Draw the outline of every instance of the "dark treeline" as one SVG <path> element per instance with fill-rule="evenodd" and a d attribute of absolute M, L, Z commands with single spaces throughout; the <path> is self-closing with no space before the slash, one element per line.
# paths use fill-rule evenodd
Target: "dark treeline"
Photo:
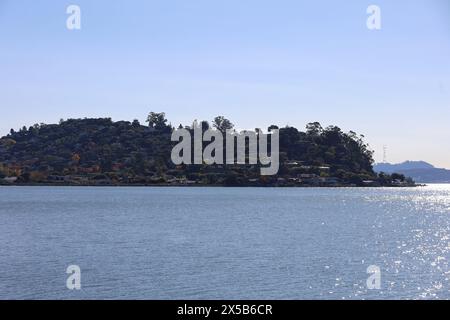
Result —
<path fill-rule="evenodd" d="M 317 122 L 307 124 L 305 132 L 289 126 L 279 128 L 280 138 L 280 168 L 277 176 L 260 176 L 258 165 L 173 165 L 170 155 L 174 144 L 171 140 L 171 134 L 174 128 L 165 117 L 164 113 L 151 112 L 148 117 L 146 125 L 140 124 L 138 120 L 113 122 L 110 118 L 61 120 L 59 124 L 37 124 L 28 128 L 24 127 L 17 131 L 11 129 L 11 133 L 0 139 L 0 184 L 123 185 L 220 185 L 243 186 L 364 186 L 413 185 L 411 180 L 397 174 L 388 175 L 383 173 L 377 175 L 373 170 L 373 153 L 364 141 L 364 137 L 353 132 L 344 132 L 336 126 L 323 127 Z M 199 122 L 204 130 L 212 127 L 223 132 L 234 127 L 231 121 L 221 116 L 215 118 L 210 124 L 206 121 Z M 279 129 L 274 125 L 266 129 Z M 193 130 L 191 125 L 184 128 Z"/>

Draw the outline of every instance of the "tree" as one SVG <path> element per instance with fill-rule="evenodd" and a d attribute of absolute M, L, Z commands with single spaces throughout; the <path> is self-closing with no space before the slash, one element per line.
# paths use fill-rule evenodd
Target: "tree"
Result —
<path fill-rule="evenodd" d="M 133 128 L 138 128 L 140 127 L 140 123 L 139 120 L 135 119 L 136 120 L 133 120 L 132 124 Z"/>
<path fill-rule="evenodd" d="M 405 180 L 405 175 L 396 173 L 392 173 L 391 177 L 393 181 L 394 180 L 398 180 L 403 181 Z"/>
<path fill-rule="evenodd" d="M 323 131 L 323 129 L 320 123 L 318 122 L 314 122 L 312 123 L 308 123 L 306 127 L 307 131 L 306 133 L 309 135 L 316 136 L 320 135 Z"/>
<path fill-rule="evenodd" d="M 74 155 L 73 153 L 72 160 L 73 162 L 78 163 L 79 163 L 79 162 L 81 158 L 79 155 L 80 154 L 75 153 Z"/>
<path fill-rule="evenodd" d="M 166 128 L 167 126 L 167 120 L 165 117 L 165 113 L 163 112 L 160 113 L 150 112 L 147 118 L 146 122 L 150 123 L 149 124 L 149 127 L 153 128 L 157 130 L 161 130 Z"/>
<path fill-rule="evenodd" d="M 208 121 L 202 121 L 201 120 L 200 125 L 202 129 L 202 132 L 204 132 L 210 129 L 210 125 L 209 125 Z"/>
<path fill-rule="evenodd" d="M 233 128 L 234 126 L 234 124 L 230 122 L 231 121 L 227 119 L 223 116 L 218 116 L 214 118 L 213 123 L 213 127 L 220 131 L 223 134 L 227 133 L 226 132 L 226 130 L 229 130 Z"/>

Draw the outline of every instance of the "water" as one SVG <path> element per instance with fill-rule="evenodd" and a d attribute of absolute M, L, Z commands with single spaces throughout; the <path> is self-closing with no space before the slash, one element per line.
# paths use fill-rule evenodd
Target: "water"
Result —
<path fill-rule="evenodd" d="M 0 187 L 0 299 L 11 299 L 256 299 L 450 299 L 450 293 L 450 185 L 434 185 L 422 188 L 341 188 L 337 189 L 317 188 L 133 188 L 47 187 Z M 74 264 L 81 267 L 81 290 L 67 290 L 65 268 Z M 379 266 L 381 273 L 381 290 L 368 290 L 366 283 L 369 265 Z"/>

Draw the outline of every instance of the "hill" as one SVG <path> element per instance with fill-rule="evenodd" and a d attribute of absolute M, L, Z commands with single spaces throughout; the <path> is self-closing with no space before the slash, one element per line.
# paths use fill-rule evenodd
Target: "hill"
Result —
<path fill-rule="evenodd" d="M 397 164 L 385 163 L 379 163 L 374 166 L 374 170 L 378 172 L 385 172 L 389 173 L 407 170 L 426 169 L 431 169 L 435 168 L 434 166 L 424 161 L 405 161 L 405 162 Z"/>
<path fill-rule="evenodd" d="M 419 183 L 450 183 L 450 170 L 445 169 L 441 168 L 437 168 L 430 164 L 426 162 L 422 161 L 407 161 L 402 163 L 396 164 L 384 163 L 376 164 L 373 169 L 377 172 L 381 172 L 390 173 L 396 172 L 412 178 Z"/>
<path fill-rule="evenodd" d="M 400 185 L 413 183 L 401 175 L 376 174 L 373 170 L 372 152 L 361 136 L 351 131 L 346 133 L 336 126 L 323 127 L 317 122 L 308 124 L 305 133 L 289 126 L 280 129 L 280 168 L 277 176 L 260 176 L 257 165 L 174 165 L 170 159 L 171 150 L 175 143 L 171 141 L 171 134 L 174 129 L 168 122 L 164 114 L 151 112 L 148 118 L 148 125 L 141 125 L 138 120 L 113 122 L 110 118 L 92 119 L 77 119 L 61 120 L 59 124 L 37 124 L 28 128 L 24 127 L 18 131 L 12 130 L 7 136 L 0 138 L 0 183 L 7 184 L 113 185 L 190 185 L 285 186 Z M 216 117 L 212 125 L 217 128 L 225 123 L 232 129 L 232 122 L 222 117 Z M 202 121 L 201 125 L 205 130 L 211 126 L 207 121 Z M 189 125 L 186 129 L 193 130 Z"/>

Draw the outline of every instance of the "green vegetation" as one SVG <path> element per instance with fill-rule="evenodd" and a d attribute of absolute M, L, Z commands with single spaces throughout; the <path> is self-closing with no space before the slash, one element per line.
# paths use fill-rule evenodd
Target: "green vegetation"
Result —
<path fill-rule="evenodd" d="M 138 120 L 113 122 L 110 118 L 94 119 L 77 119 L 61 120 L 59 124 L 41 124 L 15 131 L 0 139 L 0 184 L 116 185 L 213 185 L 246 186 L 370 186 L 413 185 L 413 181 L 397 174 L 376 174 L 373 170 L 373 153 L 360 135 L 353 132 L 346 133 L 336 126 L 324 128 L 317 122 L 308 124 L 305 133 L 289 126 L 280 129 L 280 170 L 277 176 L 260 176 L 258 165 L 186 165 L 174 166 L 169 155 L 175 142 L 171 142 L 171 134 L 174 129 L 168 122 L 164 114 L 151 112 L 147 118 L 148 125 L 141 125 Z M 233 128 L 233 124 L 227 119 L 220 116 L 213 119 L 212 126 L 221 132 Z M 210 127 L 208 122 L 202 120 L 201 125 L 204 131 Z M 279 128 L 273 125 L 267 129 Z"/>

